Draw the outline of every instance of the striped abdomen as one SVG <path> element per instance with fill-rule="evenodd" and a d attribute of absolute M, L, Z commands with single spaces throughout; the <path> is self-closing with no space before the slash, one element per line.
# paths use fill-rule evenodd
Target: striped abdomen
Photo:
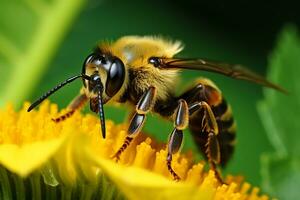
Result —
<path fill-rule="evenodd" d="M 218 126 L 219 132 L 217 136 L 219 141 L 220 147 L 221 160 L 220 164 L 223 168 L 225 166 L 232 156 L 234 148 L 235 136 L 235 123 L 232 114 L 231 107 L 227 103 L 220 92 L 216 89 L 210 85 L 205 86 L 206 101 L 210 106 L 213 112 L 217 122 Z M 207 158 L 206 153 L 206 146 L 208 137 L 208 133 L 202 131 L 201 123 L 203 116 L 203 111 L 199 111 L 195 113 L 190 117 L 189 127 L 196 143 L 199 148 L 203 154 L 205 158 Z"/>

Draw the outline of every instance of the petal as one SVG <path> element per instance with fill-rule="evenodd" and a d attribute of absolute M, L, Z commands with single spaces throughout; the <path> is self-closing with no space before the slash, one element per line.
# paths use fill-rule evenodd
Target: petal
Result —
<path fill-rule="evenodd" d="M 0 163 L 5 167 L 11 171 L 23 177 L 27 176 L 29 174 L 35 170 L 41 167 L 44 163 L 48 161 L 62 145 L 66 139 L 66 134 L 59 136 L 58 138 L 44 141 L 39 141 L 31 143 L 25 144 L 21 146 L 13 144 L 4 144 L 0 145 Z"/>
<path fill-rule="evenodd" d="M 178 199 L 189 199 L 187 200 L 196 199 L 200 200 L 203 199 L 212 199 L 215 192 L 215 190 L 212 186 L 210 189 L 200 190 L 195 185 L 186 183 L 176 182 L 168 179 L 163 176 L 151 172 L 138 167 L 121 165 L 109 160 L 103 159 L 99 157 L 95 159 L 93 155 L 89 157 L 92 158 L 96 164 L 98 166 L 102 169 L 103 173 L 109 177 L 117 186 L 129 199 L 138 200 L 142 199 L 146 200 L 161 199 L 171 200 Z"/>

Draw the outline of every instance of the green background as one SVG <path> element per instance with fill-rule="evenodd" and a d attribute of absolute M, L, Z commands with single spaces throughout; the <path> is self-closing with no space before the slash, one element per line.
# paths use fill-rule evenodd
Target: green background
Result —
<path fill-rule="evenodd" d="M 47 70 L 41 71 L 37 77 L 33 77 L 33 86 L 23 98 L 32 101 L 61 81 L 73 75 L 81 73 L 82 62 L 99 40 L 113 40 L 125 35 L 161 35 L 170 38 L 180 40 L 185 44 L 185 48 L 179 57 L 206 58 L 234 63 L 240 63 L 264 75 L 268 61 L 268 56 L 275 43 L 276 36 L 285 22 L 299 23 L 296 13 L 296 7 L 290 4 L 281 5 L 274 2 L 272 7 L 268 3 L 231 1 L 225 4 L 215 1 L 208 2 L 186 1 L 124 1 L 118 0 L 108 1 L 99 1 L 93 0 L 80 7 L 81 12 L 76 20 L 69 24 L 70 29 L 66 29 L 56 47 L 60 48 L 53 47 L 54 57 L 49 56 L 49 63 L 45 62 Z M 256 103 L 263 98 L 261 87 L 251 83 L 233 80 L 222 76 L 203 72 L 184 71 L 182 75 L 182 79 L 178 86 L 178 93 L 191 84 L 195 78 L 202 76 L 209 77 L 217 84 L 232 107 L 237 126 L 237 144 L 234 156 L 225 171 L 234 175 L 243 175 L 247 181 L 255 185 L 260 185 L 261 181 L 260 170 L 260 157 L 263 152 L 273 151 L 256 110 Z M 145 131 L 162 141 L 166 141 L 168 135 L 172 129 L 172 124 L 164 121 L 153 115 L 146 123 Z M 78 81 L 58 92 L 49 99 L 58 104 L 60 108 L 64 108 L 78 92 L 82 83 Z M 19 12 L 18 25 L 18 31 L 22 30 L 28 36 L 28 40 L 20 36 L 20 46 L 35 39 L 31 37 L 31 26 L 34 27 L 36 22 L 33 16 Z M 106 117 L 121 123 L 126 117 L 126 108 L 116 108 L 105 106 Z M 10 12 L 0 19 L 0 30 L 6 34 L 17 40 L 19 36 L 12 37 L 16 30 L 10 27 L 9 19 L 16 17 Z M 7 56 L 0 56 L 0 68 L 3 80 L 0 84 L 0 89 L 5 87 L 9 77 L 14 76 L 9 69 L 5 67 L 7 63 Z M 197 153 L 187 131 L 185 135 L 185 143 L 184 150 L 192 149 Z M 58 29 L 62 28 L 54 23 L 52 29 Z M 0 0 L 5 4 L 10 5 L 7 0 Z M 30 77 L 32 74 L 25 73 L 22 75 Z M 3 43 L 0 33 L 0 44 Z M 11 74 L 4 77 L 3 74 Z"/>

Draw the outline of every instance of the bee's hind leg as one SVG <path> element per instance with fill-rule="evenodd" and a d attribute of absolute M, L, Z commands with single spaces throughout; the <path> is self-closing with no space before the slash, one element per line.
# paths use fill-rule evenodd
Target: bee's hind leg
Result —
<path fill-rule="evenodd" d="M 200 110 L 204 111 L 203 119 L 201 123 L 202 131 L 203 133 L 207 133 L 208 137 L 206 145 L 206 152 L 211 168 L 215 173 L 216 178 L 220 183 L 224 183 L 219 172 L 218 172 L 215 165 L 220 163 L 220 147 L 219 142 L 217 137 L 218 131 L 218 127 L 213 113 L 209 105 L 205 101 L 197 102 L 193 103 L 188 106 L 185 100 L 181 99 L 180 98 L 177 109 L 174 116 L 174 128 L 172 132 L 169 137 L 168 144 L 167 166 L 169 171 L 172 175 L 175 180 L 180 180 L 180 177 L 176 173 L 171 166 L 172 155 L 178 152 L 182 144 L 183 136 L 183 130 L 187 128 L 188 124 L 189 118 L 195 111 Z"/>
<path fill-rule="evenodd" d="M 63 121 L 68 118 L 72 116 L 76 110 L 80 109 L 85 103 L 88 99 L 86 95 L 84 94 L 79 94 L 79 95 L 75 97 L 69 105 L 68 107 L 69 111 L 66 113 L 56 118 L 54 118 L 51 120 L 57 123 Z"/>
<path fill-rule="evenodd" d="M 216 120 L 216 119 L 212 111 L 210 106 L 204 101 L 200 101 L 202 102 L 197 102 L 191 105 L 190 108 L 190 115 L 194 112 L 199 109 L 203 109 L 203 118 L 201 124 L 202 133 L 204 134 L 208 134 L 206 145 L 206 150 L 205 152 L 209 162 L 211 170 L 213 170 L 215 174 L 216 179 L 221 183 L 224 183 L 219 172 L 216 167 L 217 164 L 220 164 L 221 158 L 220 146 L 219 141 L 217 134 L 219 134 L 218 126 Z"/>
<path fill-rule="evenodd" d="M 216 118 L 210 106 L 207 102 L 212 99 L 213 95 L 212 90 L 204 85 L 203 83 L 208 81 L 204 79 L 200 79 L 195 86 L 184 93 L 177 98 L 186 100 L 189 106 L 189 113 L 190 117 L 197 111 L 201 111 L 202 119 L 198 121 L 199 125 L 197 125 L 200 129 L 199 133 L 207 136 L 205 141 L 203 145 L 205 145 L 203 152 L 208 160 L 210 167 L 210 169 L 214 171 L 216 179 L 221 183 L 225 182 L 222 180 L 220 172 L 217 169 L 217 165 L 220 164 L 221 156 L 219 137 L 218 135 L 220 130 L 219 130 Z"/>
<path fill-rule="evenodd" d="M 154 87 L 150 87 L 142 96 L 136 106 L 136 108 L 135 112 L 132 117 L 127 133 L 127 137 L 125 139 L 122 146 L 119 149 L 114 155 L 112 158 L 115 158 L 117 162 L 118 161 L 119 161 L 121 154 L 125 151 L 132 141 L 140 132 L 144 124 L 146 118 L 146 114 L 151 110 L 153 106 L 156 93 L 156 88 Z"/>
<path fill-rule="evenodd" d="M 206 145 L 207 147 L 206 152 L 210 165 L 210 169 L 214 171 L 216 179 L 220 182 L 219 183 L 223 184 L 225 183 L 222 178 L 221 175 L 217 169 L 216 164 L 219 164 L 220 162 L 220 147 L 217 136 L 216 135 L 214 132 L 210 132 L 208 135 L 208 140 Z"/>

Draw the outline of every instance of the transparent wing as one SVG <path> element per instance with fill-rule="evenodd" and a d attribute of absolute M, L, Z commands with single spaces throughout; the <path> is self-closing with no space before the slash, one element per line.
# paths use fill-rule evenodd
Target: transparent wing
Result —
<path fill-rule="evenodd" d="M 204 59 L 190 59 L 168 58 L 160 58 L 160 67 L 163 68 L 173 68 L 199 70 L 212 72 L 217 73 L 233 78 L 242 80 L 246 80 L 252 82 L 268 87 L 278 90 L 284 93 L 287 93 L 287 91 L 281 87 L 268 81 L 262 76 L 255 73 L 243 66 L 242 65 L 234 64 L 219 63 L 217 62 Z"/>

